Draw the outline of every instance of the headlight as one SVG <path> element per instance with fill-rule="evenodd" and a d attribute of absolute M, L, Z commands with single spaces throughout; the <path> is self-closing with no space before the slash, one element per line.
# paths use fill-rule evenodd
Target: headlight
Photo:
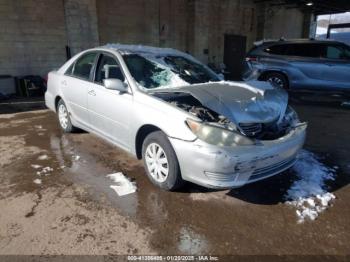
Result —
<path fill-rule="evenodd" d="M 200 139 L 210 144 L 220 146 L 225 146 L 246 145 L 254 145 L 255 143 L 254 141 L 236 132 L 227 130 L 222 128 L 206 124 L 189 119 L 187 119 L 186 122 L 188 126 L 195 135 Z"/>
<path fill-rule="evenodd" d="M 284 117 L 284 121 L 287 123 L 289 123 L 289 125 L 294 126 L 300 122 L 297 114 L 292 107 L 288 106 Z"/>

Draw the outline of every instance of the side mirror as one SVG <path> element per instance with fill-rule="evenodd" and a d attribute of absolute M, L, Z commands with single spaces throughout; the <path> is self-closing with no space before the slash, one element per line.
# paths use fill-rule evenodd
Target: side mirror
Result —
<path fill-rule="evenodd" d="M 104 79 L 103 81 L 105 88 L 112 90 L 116 90 L 122 93 L 124 93 L 128 92 L 128 89 L 126 84 L 120 80 L 118 79 L 112 78 L 108 78 L 110 79 Z"/>

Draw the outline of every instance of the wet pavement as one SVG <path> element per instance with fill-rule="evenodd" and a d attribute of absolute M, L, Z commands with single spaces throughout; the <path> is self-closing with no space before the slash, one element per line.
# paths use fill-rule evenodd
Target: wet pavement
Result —
<path fill-rule="evenodd" d="M 165 192 L 155 187 L 148 181 L 141 162 L 119 149 L 88 133 L 62 134 L 54 113 L 46 110 L 12 113 L 16 107 L 0 106 L 0 175 L 0 230 L 0 254 L 195 254 L 231 255 L 236 254 L 278 255 L 291 254 L 304 255 L 308 254 L 349 255 L 350 251 L 350 140 L 348 136 L 350 128 L 350 108 L 303 103 L 296 100 L 294 106 L 301 119 L 310 123 L 305 148 L 321 157 L 322 162 L 332 167 L 337 166 L 336 179 L 328 183 L 329 191 L 334 193 L 336 197 L 332 207 L 323 212 L 316 220 L 297 223 L 295 208 L 285 203 L 284 195 L 296 178 L 291 170 L 272 178 L 237 189 L 220 191 L 210 190 L 189 183 L 179 192 Z M 137 184 L 137 193 L 120 197 L 109 187 L 114 183 L 105 175 L 121 172 Z M 34 181 L 40 179 L 41 184 Z"/>

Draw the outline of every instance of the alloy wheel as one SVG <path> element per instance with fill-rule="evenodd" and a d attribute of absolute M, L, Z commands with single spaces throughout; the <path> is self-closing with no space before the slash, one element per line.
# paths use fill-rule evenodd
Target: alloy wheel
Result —
<path fill-rule="evenodd" d="M 269 78 L 268 77 L 267 81 L 280 87 L 283 88 L 285 87 L 284 81 L 280 78 L 275 76 L 273 76 Z"/>
<path fill-rule="evenodd" d="M 68 120 L 69 122 L 68 116 L 68 112 L 65 106 L 66 105 L 61 104 L 60 106 L 59 104 L 58 112 L 58 116 L 60 124 L 63 129 L 66 129 L 68 126 Z"/>
<path fill-rule="evenodd" d="M 150 174 L 154 180 L 160 183 L 164 182 L 167 178 L 169 173 L 169 166 L 167 157 L 164 150 L 163 149 L 159 144 L 155 143 L 152 143 L 147 146 L 145 154 L 146 165 L 148 170 Z"/>

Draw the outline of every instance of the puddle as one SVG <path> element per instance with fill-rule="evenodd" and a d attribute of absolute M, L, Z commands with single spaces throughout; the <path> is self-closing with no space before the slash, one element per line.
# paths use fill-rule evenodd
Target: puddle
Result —
<path fill-rule="evenodd" d="M 46 112 L 35 114 L 35 120 L 30 121 L 31 114 L 22 115 L 7 119 L 3 121 L 18 120 L 29 118 L 21 124 L 21 128 L 7 127 L 2 130 L 1 136 L 23 136 L 25 140 L 25 145 L 35 147 L 41 150 L 22 158 L 18 165 L 8 166 L 3 174 L 10 179 L 11 188 L 18 193 L 29 192 L 36 192 L 50 187 L 79 185 L 87 189 L 87 200 L 113 208 L 136 223 L 142 228 L 149 228 L 152 232 L 149 242 L 154 249 L 167 254 L 176 254 L 180 253 L 193 254 L 208 254 L 213 251 L 217 254 L 230 254 L 234 252 L 242 254 L 257 253 L 271 249 L 283 242 L 283 252 L 287 253 L 297 249 L 307 252 L 307 248 L 304 244 L 313 233 L 301 225 L 296 225 L 294 212 L 290 212 L 289 208 L 274 202 L 261 202 L 265 197 L 257 194 L 265 190 L 266 197 L 278 188 L 284 188 L 279 182 L 283 183 L 288 176 L 274 179 L 279 183 L 271 184 L 271 180 L 264 183 L 252 185 L 236 191 L 235 195 L 229 195 L 227 191 L 211 191 L 189 184 L 180 192 L 167 192 L 159 189 L 152 185 L 145 174 L 142 163 L 119 149 L 88 133 L 72 134 L 64 134 L 59 130 L 55 114 Z M 113 183 L 106 175 L 121 172 L 129 179 L 137 183 L 137 192 L 119 197 L 114 190 L 109 187 Z M 321 226 L 316 229 L 325 231 L 316 239 L 318 243 L 322 243 L 328 234 L 327 227 Z M 47 167 L 51 168 L 47 176 L 43 174 L 39 177 L 36 173 Z M 246 198 L 242 198 L 244 191 L 250 192 Z M 38 130 L 46 129 L 43 135 L 39 135 Z M 41 184 L 35 184 L 34 179 L 41 179 Z M 47 155 L 46 159 L 38 160 L 41 155 Z M 43 128 L 34 128 L 38 124 Z M 192 188 L 197 188 L 198 192 L 194 192 Z M 284 192 L 275 193 L 283 196 Z M 273 196 L 274 200 L 279 198 Z"/>

